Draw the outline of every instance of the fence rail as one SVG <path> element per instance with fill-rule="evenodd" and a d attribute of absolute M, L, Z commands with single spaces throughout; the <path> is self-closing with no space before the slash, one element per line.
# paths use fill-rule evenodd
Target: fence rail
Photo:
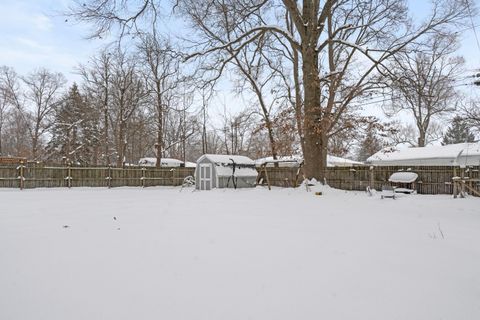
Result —
<path fill-rule="evenodd" d="M 449 166 L 389 166 L 385 167 L 363 166 L 356 166 L 354 167 L 334 167 L 326 169 L 325 174 L 327 184 L 332 187 L 345 190 L 366 190 L 367 186 L 379 190 L 385 185 L 390 185 L 388 179 L 393 172 L 404 171 L 411 171 L 418 174 L 416 185 L 417 192 L 421 194 L 452 194 L 453 190 L 452 177 L 468 177 L 472 179 L 479 179 L 479 167 L 462 168 Z M 268 177 L 271 185 L 284 187 L 295 186 L 298 169 L 286 167 L 267 167 Z M 265 173 L 260 170 L 260 180 L 266 183 Z M 476 184 L 475 188 L 480 191 L 480 185 Z"/>
<path fill-rule="evenodd" d="M 103 167 L 81 167 L 0 165 L 0 188 L 79 187 L 109 187 L 132 186 L 140 187 L 157 186 L 179 186 L 187 176 L 193 176 L 195 169 L 179 167 L 171 168 L 125 168 Z M 475 179 L 480 179 L 479 166 L 466 168 L 446 166 L 392 166 L 386 167 L 356 166 L 352 168 L 346 167 L 339 167 L 327 168 L 325 172 L 326 182 L 332 187 L 347 190 L 365 190 L 367 186 L 378 190 L 384 185 L 389 184 L 388 179 L 392 173 L 399 171 L 413 171 L 419 175 L 415 186 L 419 194 L 453 194 L 452 178 L 457 177 Z M 267 167 L 270 184 L 274 186 L 289 187 L 294 187 L 303 180 L 301 173 L 297 182 L 298 168 L 280 167 Z M 260 181 L 266 184 L 265 171 L 259 169 Z M 476 183 L 471 186 L 480 192 L 480 183 Z"/>
<path fill-rule="evenodd" d="M 132 186 L 142 187 L 155 186 L 177 186 L 182 185 L 184 179 L 188 176 L 194 176 L 194 168 L 185 168 L 181 167 L 169 168 L 128 168 L 96 167 L 91 168 L 83 167 L 52 167 L 26 166 L 21 165 L 17 166 L 0 166 L 0 188 L 37 188 L 60 187 L 109 187 Z"/>

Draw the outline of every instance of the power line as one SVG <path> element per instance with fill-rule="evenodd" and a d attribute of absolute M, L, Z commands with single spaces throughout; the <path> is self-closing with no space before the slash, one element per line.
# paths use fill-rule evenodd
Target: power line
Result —
<path fill-rule="evenodd" d="M 392 97 L 390 98 L 385 98 L 377 100 L 371 99 L 374 101 L 369 101 L 361 103 L 356 104 L 353 106 L 357 107 L 360 107 L 373 104 L 388 102 L 401 99 L 401 97 Z M 480 86 L 480 80 L 478 81 L 473 82 L 475 83 L 466 83 L 453 85 L 452 87 L 471 86 Z"/>
<path fill-rule="evenodd" d="M 479 51 L 479 55 L 480 53 L 480 44 L 477 33 L 476 28 L 476 26 L 474 25 L 472 12 L 470 6 L 469 1 L 466 1 L 466 5 L 469 13 L 470 20 L 474 34 L 476 41 L 477 47 Z"/>
<path fill-rule="evenodd" d="M 462 32 L 465 31 L 473 29 L 477 27 L 480 27 L 480 25 L 472 25 L 472 26 L 461 29 L 454 32 L 455 33 L 457 34 Z"/>

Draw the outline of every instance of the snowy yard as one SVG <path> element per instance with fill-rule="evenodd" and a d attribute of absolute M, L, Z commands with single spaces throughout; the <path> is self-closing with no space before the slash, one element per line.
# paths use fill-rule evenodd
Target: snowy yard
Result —
<path fill-rule="evenodd" d="M 363 193 L 324 189 L 321 197 L 300 189 L 215 190 L 208 192 L 194 192 L 190 189 L 170 188 L 83 189 L 0 190 L 0 319 L 11 320 L 155 319 L 176 320 L 233 320 L 382 319 L 444 319 L 461 320 L 480 319 L 480 198 L 454 199 L 448 196 L 403 196 L 396 200 L 368 197 Z"/>

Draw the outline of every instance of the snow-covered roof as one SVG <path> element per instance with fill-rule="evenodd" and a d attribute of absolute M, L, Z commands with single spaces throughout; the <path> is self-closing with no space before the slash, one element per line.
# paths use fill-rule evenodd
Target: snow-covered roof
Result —
<path fill-rule="evenodd" d="M 386 148 L 376 153 L 367 159 L 367 163 L 378 165 L 460 165 L 480 165 L 480 143 L 461 143 L 442 146 L 431 146 L 411 148 L 395 149 L 397 148 Z"/>
<path fill-rule="evenodd" d="M 188 168 L 194 168 L 196 167 L 196 163 L 187 161 L 185 163 L 185 167 Z"/>
<path fill-rule="evenodd" d="M 233 175 L 237 177 L 257 177 L 258 173 L 255 167 L 255 162 L 251 159 L 245 156 L 235 155 L 226 155 L 210 154 L 206 154 L 197 159 L 197 164 L 206 159 L 215 164 L 215 170 L 218 177 L 229 177 Z M 232 159 L 235 163 L 235 171 L 233 174 L 233 164 Z"/>
<path fill-rule="evenodd" d="M 345 158 L 329 155 L 327 155 L 327 167 L 344 166 L 363 165 L 363 163 Z"/>
<path fill-rule="evenodd" d="M 295 155 L 291 156 L 278 156 L 276 161 L 271 156 L 269 157 L 262 158 L 255 160 L 255 164 L 256 166 L 260 166 L 268 162 L 267 166 L 269 167 L 273 167 L 275 162 L 277 162 L 279 167 L 297 167 L 303 160 L 304 159 L 300 156 Z"/>
<path fill-rule="evenodd" d="M 388 180 L 391 182 L 400 183 L 411 183 L 415 181 L 418 177 L 418 174 L 414 172 L 411 172 L 406 171 L 402 172 L 396 172 L 391 175 Z"/>
<path fill-rule="evenodd" d="M 209 154 L 205 154 L 200 157 L 197 161 L 197 163 L 202 160 L 206 158 L 208 159 L 212 162 L 216 164 L 232 164 L 232 159 L 236 164 L 245 165 L 255 165 L 255 162 L 251 159 L 245 156 L 237 155 L 229 155 Z"/>
<path fill-rule="evenodd" d="M 327 155 L 327 167 L 347 167 L 355 165 L 361 165 L 364 163 L 356 161 L 331 155 Z M 295 167 L 299 165 L 303 161 L 303 157 L 296 155 L 290 156 L 282 156 L 278 157 L 278 163 L 279 167 Z M 274 166 L 274 162 L 273 157 L 268 157 L 264 158 L 258 159 L 254 162 L 258 167 L 267 162 L 268 162 L 267 166 L 269 167 Z"/>
<path fill-rule="evenodd" d="M 177 159 L 171 158 L 161 158 L 161 167 L 178 167 L 182 166 L 183 162 L 183 161 Z M 145 166 L 155 166 L 156 164 L 156 158 L 154 157 L 147 157 L 145 158 L 141 158 L 138 163 L 138 165 Z"/>

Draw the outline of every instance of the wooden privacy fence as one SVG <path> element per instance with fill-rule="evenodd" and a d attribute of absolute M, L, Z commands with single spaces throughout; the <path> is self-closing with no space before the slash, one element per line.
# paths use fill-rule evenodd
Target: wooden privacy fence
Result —
<path fill-rule="evenodd" d="M 46 166 L 42 167 L 18 165 L 20 166 L 0 166 L 0 188 L 27 188 L 50 187 L 109 187 L 132 186 L 144 187 L 151 186 L 177 186 L 181 185 L 186 177 L 194 175 L 194 168 L 185 168 L 181 167 L 169 168 L 128 168 L 98 167 L 50 167 Z"/>
<path fill-rule="evenodd" d="M 366 190 L 367 186 L 379 190 L 385 185 L 389 185 L 388 179 L 393 172 L 402 171 L 411 171 L 417 173 L 418 177 L 416 185 L 417 192 L 421 194 L 452 194 L 453 190 L 452 177 L 468 177 L 471 179 L 479 179 L 479 167 L 462 168 L 447 166 L 392 166 L 384 167 L 362 166 L 356 166 L 354 167 L 335 167 L 327 168 L 325 172 L 326 180 L 327 184 L 332 187 L 345 190 Z M 297 168 L 283 167 L 266 167 L 271 185 L 284 187 L 289 186 L 295 186 L 295 182 L 297 175 Z M 265 172 L 260 171 L 260 180 L 266 184 Z M 473 187 L 480 191 L 480 185 L 476 183 Z"/>
<path fill-rule="evenodd" d="M 0 167 L 0 188 L 27 188 L 50 187 L 109 187 L 132 186 L 140 187 L 157 186 L 181 186 L 186 177 L 194 175 L 195 169 L 178 167 L 172 168 L 128 168 L 96 167 L 23 166 L 6 165 Z M 480 183 L 479 166 L 464 168 L 445 166 L 394 166 L 388 167 L 356 166 L 351 168 L 347 167 L 337 167 L 327 168 L 325 172 L 327 184 L 335 188 L 346 190 L 366 190 L 367 186 L 380 190 L 383 185 L 389 185 L 388 179 L 392 173 L 399 171 L 412 171 L 418 174 L 416 188 L 419 194 L 453 194 L 452 178 L 457 177 L 470 179 L 470 186 L 480 192 Z M 267 167 L 270 184 L 274 186 L 287 187 L 296 187 L 302 180 L 302 174 L 298 175 L 298 168 L 284 167 Z M 259 181 L 266 183 L 265 173 L 259 169 Z"/>

